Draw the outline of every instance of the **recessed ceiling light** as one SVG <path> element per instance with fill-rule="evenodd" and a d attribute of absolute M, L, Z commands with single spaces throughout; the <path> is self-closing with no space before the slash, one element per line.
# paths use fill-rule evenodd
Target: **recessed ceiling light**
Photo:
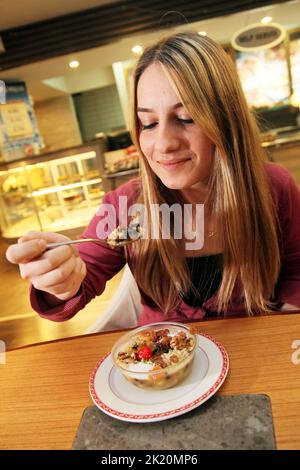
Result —
<path fill-rule="evenodd" d="M 203 36 L 207 36 L 207 33 L 204 31 L 199 31 L 198 34 Z"/>
<path fill-rule="evenodd" d="M 80 61 L 74 60 L 70 62 L 69 65 L 70 68 L 75 68 L 79 67 L 80 63 L 78 62 Z"/>
<path fill-rule="evenodd" d="M 141 53 L 143 50 L 142 46 L 140 45 L 134 45 L 136 46 L 132 47 L 132 52 L 136 53 L 137 54 Z"/>
<path fill-rule="evenodd" d="M 266 16 L 262 18 L 261 22 L 264 23 L 268 23 L 272 21 L 272 17 L 268 16 Z"/>

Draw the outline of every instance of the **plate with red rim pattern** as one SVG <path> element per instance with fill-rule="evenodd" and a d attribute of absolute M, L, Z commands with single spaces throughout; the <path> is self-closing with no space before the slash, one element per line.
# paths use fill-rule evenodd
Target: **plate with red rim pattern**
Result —
<path fill-rule="evenodd" d="M 229 357 L 223 346 L 207 335 L 203 334 L 197 334 L 197 346 L 194 359 L 190 373 L 184 380 L 173 388 L 162 390 L 152 390 L 139 388 L 127 381 L 114 365 L 110 353 L 103 357 L 95 368 L 90 378 L 89 386 L 91 397 L 96 406 L 105 413 L 114 418 L 125 421 L 142 423 L 159 421 L 169 419 L 186 413 L 201 405 L 214 395 L 225 381 L 229 368 Z"/>

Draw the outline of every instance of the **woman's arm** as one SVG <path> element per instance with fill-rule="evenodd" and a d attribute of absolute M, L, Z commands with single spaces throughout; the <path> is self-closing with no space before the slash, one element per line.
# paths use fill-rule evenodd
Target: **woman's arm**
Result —
<path fill-rule="evenodd" d="M 31 307 L 42 317 L 54 321 L 59 322 L 67 320 L 71 318 L 96 296 L 101 295 L 105 288 L 106 282 L 110 279 L 123 268 L 127 261 L 125 254 L 124 248 L 113 248 L 108 246 L 95 244 L 86 242 L 78 245 L 78 249 L 80 257 L 84 262 L 86 267 L 86 275 L 81 284 L 80 288 L 74 296 L 66 301 L 62 301 L 31 286 L 30 295 Z M 109 204 L 112 210 L 110 214 L 115 214 L 115 220 L 109 220 L 109 226 L 112 225 L 112 229 L 119 224 L 119 213 L 118 209 L 120 196 L 127 196 L 129 204 L 134 196 L 136 184 L 131 181 L 126 183 L 114 191 L 109 192 L 103 199 L 101 206 L 87 228 L 83 233 L 82 238 L 99 238 L 99 224 L 104 227 L 108 221 L 106 209 Z"/>

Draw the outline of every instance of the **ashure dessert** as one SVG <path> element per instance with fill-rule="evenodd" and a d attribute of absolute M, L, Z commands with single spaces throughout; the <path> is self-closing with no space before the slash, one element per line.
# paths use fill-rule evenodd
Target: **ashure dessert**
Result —
<path fill-rule="evenodd" d="M 107 239 L 107 243 L 112 246 L 115 247 L 125 246 L 130 244 L 138 239 L 142 236 L 142 228 L 138 220 L 133 220 L 126 226 L 119 226 L 110 233 Z"/>
<path fill-rule="evenodd" d="M 113 350 L 113 359 L 116 365 L 128 381 L 139 387 L 157 389 L 164 389 L 172 387 L 177 384 L 185 378 L 190 370 L 193 361 L 196 343 L 196 338 L 185 325 L 161 323 L 140 328 L 122 338 L 115 346 Z"/>

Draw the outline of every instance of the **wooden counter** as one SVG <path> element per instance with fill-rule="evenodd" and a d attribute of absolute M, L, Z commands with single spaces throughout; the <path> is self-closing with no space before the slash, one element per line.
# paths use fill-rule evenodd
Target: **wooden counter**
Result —
<path fill-rule="evenodd" d="M 1 409 L 0 414 L 0 448 L 5 449 L 70 449 L 78 427 L 84 408 L 92 404 L 89 394 L 89 377 L 100 357 L 110 350 L 115 341 L 123 332 L 115 332 L 84 336 L 26 347 L 8 352 L 6 356 L 6 364 L 0 364 Z M 278 449 L 300 449 L 300 315 L 286 313 L 267 316 L 226 320 L 217 320 L 193 324 L 223 344 L 229 354 L 230 366 L 228 377 L 217 394 L 230 395 L 245 393 L 260 393 L 269 395 L 271 400 L 276 439 Z"/>

